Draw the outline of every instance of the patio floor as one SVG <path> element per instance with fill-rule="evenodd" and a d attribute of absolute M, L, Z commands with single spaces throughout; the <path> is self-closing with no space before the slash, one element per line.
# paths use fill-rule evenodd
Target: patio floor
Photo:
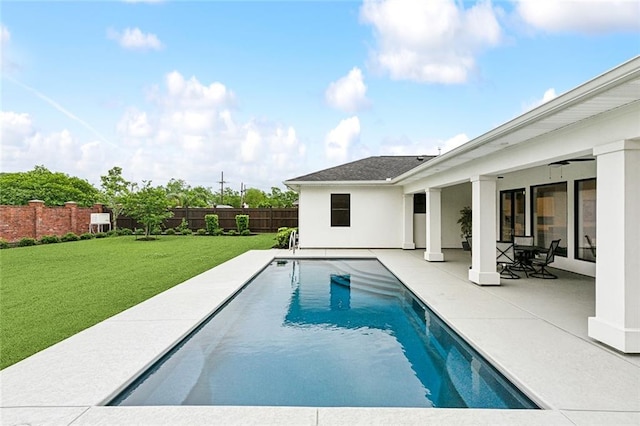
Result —
<path fill-rule="evenodd" d="M 0 424 L 167 424 L 306 424 L 310 425 L 365 424 L 565 424 L 640 424 L 640 355 L 624 355 L 587 337 L 587 318 L 594 315 L 594 279 L 560 271 L 558 280 L 524 279 L 502 281 L 502 286 L 480 287 L 468 281 L 469 254 L 460 250 L 445 250 L 445 263 L 424 262 L 422 250 L 304 250 L 296 251 L 295 257 L 377 257 L 452 327 L 469 341 L 545 410 L 528 410 L 274 407 L 109 407 L 101 406 L 223 302 L 274 257 L 291 257 L 293 253 L 283 250 L 252 251 L 223 264 L 74 336 L 0 372 Z"/>

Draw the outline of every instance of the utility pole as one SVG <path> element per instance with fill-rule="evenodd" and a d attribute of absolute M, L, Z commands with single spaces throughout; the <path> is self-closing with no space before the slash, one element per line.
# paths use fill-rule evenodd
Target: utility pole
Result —
<path fill-rule="evenodd" d="M 221 179 L 218 183 L 220 184 L 220 204 L 224 204 L 223 201 L 224 184 L 228 182 L 224 181 L 224 173 L 222 170 L 221 175 Z"/>
<path fill-rule="evenodd" d="M 241 208 L 244 208 L 244 197 L 246 190 L 246 186 L 241 182 L 240 194 L 241 196 Z"/>

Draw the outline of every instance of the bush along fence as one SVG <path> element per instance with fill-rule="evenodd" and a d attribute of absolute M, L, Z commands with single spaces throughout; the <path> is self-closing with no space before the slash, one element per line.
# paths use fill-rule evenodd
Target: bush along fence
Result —
<path fill-rule="evenodd" d="M 281 227 L 294 228 L 298 226 L 298 208 L 247 208 L 243 209 L 227 208 L 175 208 L 169 210 L 175 213 L 173 217 L 165 220 L 161 226 L 162 230 L 171 229 L 179 230 L 186 229 L 196 232 L 201 229 L 207 230 L 212 229 L 220 229 L 226 232 L 233 230 L 239 234 L 246 230 L 255 233 L 276 233 Z M 143 226 L 125 215 L 119 215 L 116 227 L 134 230 Z M 246 229 L 244 224 L 245 218 L 239 219 L 241 223 L 238 223 L 237 216 L 246 216 Z M 206 217 L 216 214 L 216 219 Z M 217 222 L 214 226 L 213 220 Z"/>
<path fill-rule="evenodd" d="M 90 208 L 79 207 L 75 202 L 68 202 L 62 207 L 46 207 L 43 201 L 33 200 L 26 206 L 10 206 L 4 205 L 0 206 L 0 239 L 10 242 L 15 242 L 25 238 L 39 240 L 45 236 L 56 236 L 61 237 L 69 233 L 73 233 L 78 235 L 89 232 L 89 228 L 91 220 L 91 213 L 100 213 L 104 211 L 102 204 L 96 204 Z"/>

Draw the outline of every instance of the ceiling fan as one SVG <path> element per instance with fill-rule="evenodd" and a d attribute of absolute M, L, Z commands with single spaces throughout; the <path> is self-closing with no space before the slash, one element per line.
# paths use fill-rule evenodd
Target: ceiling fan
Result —
<path fill-rule="evenodd" d="M 573 159 L 561 160 L 553 162 L 548 164 L 550 166 L 561 166 L 568 165 L 572 162 L 576 162 L 593 161 L 596 159 L 594 158 L 575 158 Z"/>

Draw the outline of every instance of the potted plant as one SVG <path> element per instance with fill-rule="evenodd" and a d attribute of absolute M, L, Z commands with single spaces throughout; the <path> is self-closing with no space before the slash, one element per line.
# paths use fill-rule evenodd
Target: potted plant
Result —
<path fill-rule="evenodd" d="M 460 210 L 460 217 L 456 223 L 460 224 L 461 236 L 463 239 L 462 246 L 465 251 L 470 251 L 471 247 L 469 246 L 468 239 L 472 234 L 472 212 L 471 207 L 467 206 Z"/>

